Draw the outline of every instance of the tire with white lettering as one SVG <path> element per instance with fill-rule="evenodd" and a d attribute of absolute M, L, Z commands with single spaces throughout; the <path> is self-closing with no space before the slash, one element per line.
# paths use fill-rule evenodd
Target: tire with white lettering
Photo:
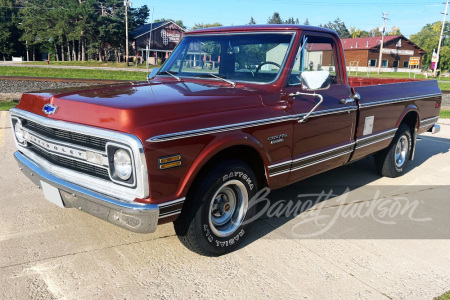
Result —
<path fill-rule="evenodd" d="M 389 147 L 380 152 L 375 155 L 375 160 L 377 172 L 382 176 L 393 178 L 397 177 L 401 175 L 405 172 L 409 160 L 411 149 L 412 141 L 412 137 L 410 129 L 406 124 L 401 124 L 394 138 Z"/>
<path fill-rule="evenodd" d="M 202 177 L 188 196 L 179 218 L 174 223 L 174 227 L 179 240 L 191 251 L 208 256 L 218 256 L 232 252 L 240 245 L 247 234 L 251 225 L 249 221 L 255 214 L 255 207 L 249 207 L 250 199 L 255 195 L 258 188 L 255 174 L 249 166 L 242 161 L 234 160 L 229 160 L 220 163 Z"/>

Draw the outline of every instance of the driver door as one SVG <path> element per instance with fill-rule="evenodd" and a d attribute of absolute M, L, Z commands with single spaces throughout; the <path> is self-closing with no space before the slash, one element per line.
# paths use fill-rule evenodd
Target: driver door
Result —
<path fill-rule="evenodd" d="M 293 150 L 293 160 L 289 180 L 293 182 L 328 170 L 344 164 L 348 161 L 354 146 L 354 140 L 357 109 L 357 105 L 352 99 L 352 93 L 344 74 L 341 70 L 344 66 L 340 64 L 342 60 L 336 59 L 343 56 L 342 48 L 334 36 L 330 34 L 322 33 L 305 32 L 302 40 L 306 42 L 304 49 L 294 65 L 285 90 L 287 100 L 291 105 L 294 115 L 298 118 L 294 121 Z M 318 71 L 329 71 L 331 82 L 329 88 L 315 92 L 323 97 L 323 102 L 311 113 L 310 117 L 304 120 L 305 115 L 312 111 L 320 99 L 302 86 L 301 77 L 302 72 L 315 72 Z M 297 92 L 308 94 L 297 95 Z"/>

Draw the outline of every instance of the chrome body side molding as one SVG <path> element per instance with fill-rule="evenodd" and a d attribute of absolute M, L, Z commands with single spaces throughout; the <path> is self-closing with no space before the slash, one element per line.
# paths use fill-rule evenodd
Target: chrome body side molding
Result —
<path fill-rule="evenodd" d="M 360 106 L 361 108 L 365 108 L 377 106 L 382 105 L 391 104 L 408 101 L 413 100 L 420 100 L 428 98 L 443 95 L 440 93 L 434 93 L 436 94 L 432 94 L 416 97 L 409 97 L 394 99 L 384 100 L 366 103 L 361 103 Z"/>
<path fill-rule="evenodd" d="M 276 176 L 290 172 L 296 171 L 325 161 L 329 160 L 351 153 L 353 150 L 355 143 L 351 142 L 351 143 L 324 151 L 292 160 L 272 165 L 269 166 L 269 173 L 270 177 Z"/>
<path fill-rule="evenodd" d="M 161 142 L 168 141 L 185 138 L 198 136 L 223 132 L 254 127 L 283 122 L 292 121 L 296 121 L 303 118 L 307 113 L 278 117 L 245 122 L 225 125 L 198 129 L 167 134 L 160 135 L 147 139 L 147 142 Z M 352 111 L 356 111 L 357 107 L 346 107 L 342 108 L 318 111 L 313 112 L 308 118 L 317 117 L 327 115 Z"/>
<path fill-rule="evenodd" d="M 420 129 L 427 128 L 425 127 L 430 127 L 439 120 L 439 116 L 435 116 L 437 117 L 433 117 L 421 120 L 420 123 Z"/>
<path fill-rule="evenodd" d="M 181 210 L 186 198 L 185 197 L 171 201 L 159 204 L 158 205 L 160 211 L 159 218 L 160 219 L 180 214 Z"/>
<path fill-rule="evenodd" d="M 395 135 L 397 128 L 393 128 L 388 130 L 367 136 L 364 136 L 358 139 L 356 143 L 356 149 L 358 149 L 371 145 L 375 144 L 379 142 L 384 141 L 388 139 L 392 139 Z"/>

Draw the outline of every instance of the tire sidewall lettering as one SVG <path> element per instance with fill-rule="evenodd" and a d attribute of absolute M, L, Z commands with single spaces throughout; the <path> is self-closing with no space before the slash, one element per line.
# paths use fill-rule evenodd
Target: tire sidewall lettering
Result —
<path fill-rule="evenodd" d="M 219 248 L 224 248 L 236 246 L 243 238 L 246 233 L 247 226 L 240 227 L 233 233 L 229 236 L 225 237 L 219 237 L 214 234 L 211 229 L 209 224 L 207 215 L 204 215 L 202 224 L 202 228 L 203 234 L 206 240 L 212 247 Z M 227 181 L 234 180 L 238 180 L 242 182 L 246 187 L 250 198 L 256 188 L 254 181 L 250 175 L 244 171 L 238 171 L 229 171 L 220 177 L 219 178 L 219 186 Z M 208 214 L 209 212 L 209 204 L 212 199 L 208 199 L 205 203 L 205 213 Z"/>
<path fill-rule="evenodd" d="M 248 176 L 245 172 L 237 171 L 233 171 L 235 172 L 230 172 L 222 177 L 222 182 L 224 182 L 228 180 L 239 178 L 242 179 L 243 183 L 246 183 L 251 191 L 254 189 L 254 184 L 252 180 L 249 175 Z"/>

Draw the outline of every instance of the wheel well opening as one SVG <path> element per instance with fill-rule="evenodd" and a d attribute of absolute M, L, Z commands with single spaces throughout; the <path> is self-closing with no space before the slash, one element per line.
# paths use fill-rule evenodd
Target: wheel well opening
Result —
<path fill-rule="evenodd" d="M 222 161 L 235 159 L 240 160 L 248 164 L 250 168 L 254 171 L 256 177 L 257 177 L 259 189 L 268 185 L 268 184 L 265 172 L 264 162 L 257 150 L 249 146 L 233 146 L 222 150 L 213 156 L 201 169 L 195 178 L 194 182 L 191 185 L 190 189 L 196 185 L 205 175 L 219 163 Z"/>
<path fill-rule="evenodd" d="M 417 112 L 410 112 L 406 114 L 401 123 L 402 124 L 406 124 L 410 129 L 412 135 L 414 135 L 415 131 L 416 127 L 417 129 L 418 120 L 418 116 Z"/>

